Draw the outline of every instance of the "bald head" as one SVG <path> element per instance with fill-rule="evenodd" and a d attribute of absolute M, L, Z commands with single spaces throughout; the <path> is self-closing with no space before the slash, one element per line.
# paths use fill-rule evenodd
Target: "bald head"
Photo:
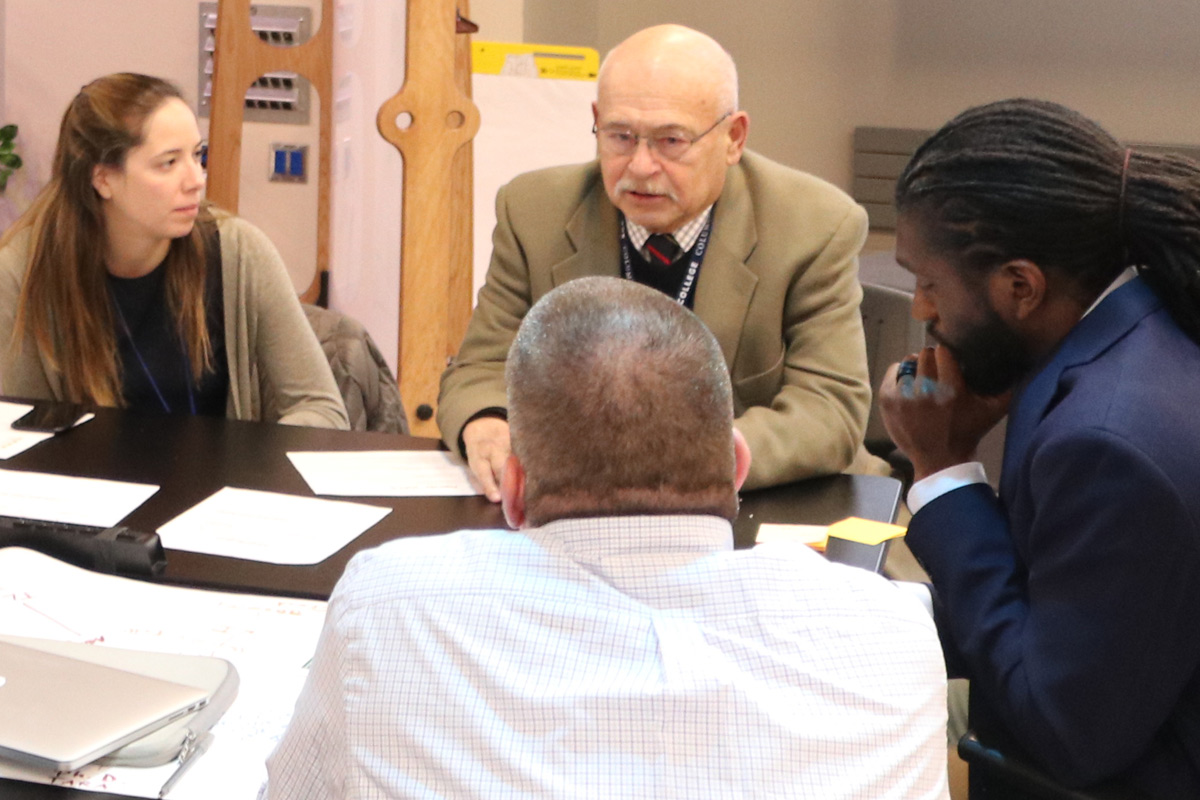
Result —
<path fill-rule="evenodd" d="M 701 97 L 717 115 L 738 110 L 738 91 L 736 66 L 731 56 L 710 36 L 680 25 L 669 24 L 646 28 L 632 35 L 611 50 L 602 64 L 598 78 L 598 95 L 600 103 L 604 103 L 605 95 L 612 93 L 619 95 L 630 89 L 645 89 L 649 87 L 667 97 Z"/>
<path fill-rule="evenodd" d="M 736 68 L 730 55 L 711 37 L 680 25 L 663 25 L 641 30 L 610 51 L 600 70 L 594 114 L 598 133 L 597 148 L 606 192 L 614 205 L 631 221 L 655 233 L 673 233 L 700 216 L 722 193 L 728 167 L 739 162 L 748 131 L 748 115 L 738 109 Z"/>

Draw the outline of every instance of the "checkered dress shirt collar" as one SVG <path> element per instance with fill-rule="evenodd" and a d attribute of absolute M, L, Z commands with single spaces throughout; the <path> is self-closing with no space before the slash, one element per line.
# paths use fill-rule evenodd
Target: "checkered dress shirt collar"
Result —
<path fill-rule="evenodd" d="M 689 222 L 672 232 L 671 235 L 684 253 L 689 252 L 695 244 L 712 213 L 713 206 L 711 205 L 699 215 Z M 643 257 L 649 259 L 649 255 L 645 251 L 644 246 L 651 233 L 648 229 L 626 218 L 625 222 L 627 233 L 631 242 Z"/>

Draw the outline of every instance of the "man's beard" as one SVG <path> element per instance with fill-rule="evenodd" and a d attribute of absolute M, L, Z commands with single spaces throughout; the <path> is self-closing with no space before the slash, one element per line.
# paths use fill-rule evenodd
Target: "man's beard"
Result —
<path fill-rule="evenodd" d="M 991 308 L 984 308 L 984 319 L 951 342 L 929 327 L 928 331 L 930 336 L 948 349 L 957 361 L 967 388 L 976 395 L 997 396 L 1011 389 L 1034 367 L 1034 360 L 1027 347 L 1010 327 L 1005 324 Z"/>

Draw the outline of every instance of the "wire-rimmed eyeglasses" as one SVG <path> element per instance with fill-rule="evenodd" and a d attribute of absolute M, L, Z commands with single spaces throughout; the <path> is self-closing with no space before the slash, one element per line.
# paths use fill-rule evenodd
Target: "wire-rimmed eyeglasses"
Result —
<path fill-rule="evenodd" d="M 681 159 L 696 142 L 705 137 L 731 116 L 733 112 L 727 112 L 711 126 L 700 134 L 689 138 L 684 131 L 671 128 L 645 135 L 640 135 L 626 128 L 608 128 L 600 129 L 594 124 L 591 132 L 597 136 L 598 146 L 602 154 L 618 156 L 629 156 L 635 152 L 640 141 L 645 140 L 649 149 L 664 159 L 675 161 Z"/>

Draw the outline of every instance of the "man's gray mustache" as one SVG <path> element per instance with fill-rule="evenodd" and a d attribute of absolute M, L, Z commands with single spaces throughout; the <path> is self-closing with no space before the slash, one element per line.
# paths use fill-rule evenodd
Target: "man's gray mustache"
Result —
<path fill-rule="evenodd" d="M 662 195 L 673 201 L 679 201 L 674 192 L 669 187 L 658 187 L 652 184 L 641 184 L 635 180 L 627 179 L 621 179 L 616 186 L 617 192 L 634 192 L 644 194 Z"/>

